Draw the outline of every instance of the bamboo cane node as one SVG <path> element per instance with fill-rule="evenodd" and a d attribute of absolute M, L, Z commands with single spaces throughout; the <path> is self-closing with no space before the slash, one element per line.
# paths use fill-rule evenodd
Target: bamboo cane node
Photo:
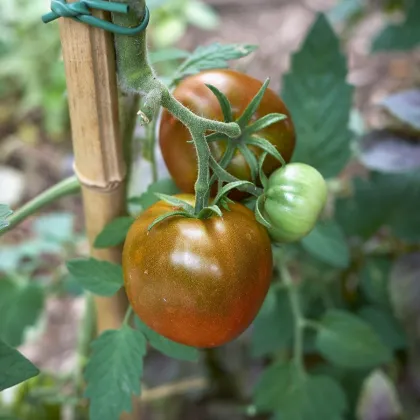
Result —
<path fill-rule="evenodd" d="M 119 173 L 115 173 L 107 179 L 93 179 L 81 173 L 78 169 L 75 163 L 73 163 L 73 168 L 74 172 L 80 183 L 83 187 L 91 189 L 100 191 L 104 193 L 111 192 L 119 188 L 124 181 L 125 180 L 127 171 L 125 166 Z"/>

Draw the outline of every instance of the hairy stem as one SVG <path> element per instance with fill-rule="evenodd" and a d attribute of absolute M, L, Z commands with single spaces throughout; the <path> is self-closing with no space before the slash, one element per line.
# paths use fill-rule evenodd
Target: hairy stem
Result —
<path fill-rule="evenodd" d="M 80 189 L 80 185 L 76 176 L 71 176 L 56 184 L 39 195 L 12 214 L 8 220 L 9 224 L 5 229 L 0 232 L 0 236 L 7 231 L 16 226 L 27 218 L 35 213 L 43 207 L 65 196 L 77 193 Z"/>

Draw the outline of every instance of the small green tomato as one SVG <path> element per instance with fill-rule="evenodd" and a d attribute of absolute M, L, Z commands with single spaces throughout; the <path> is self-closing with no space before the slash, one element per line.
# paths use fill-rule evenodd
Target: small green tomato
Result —
<path fill-rule="evenodd" d="M 325 180 L 319 172 L 311 166 L 301 163 L 291 163 L 277 170 L 269 177 L 267 186 L 265 190 L 265 197 L 263 207 L 263 215 L 272 227 L 268 229 L 270 235 L 273 241 L 280 243 L 291 242 L 299 240 L 305 236 L 312 230 L 316 223 L 319 216 L 325 205 L 327 196 L 327 188 Z"/>

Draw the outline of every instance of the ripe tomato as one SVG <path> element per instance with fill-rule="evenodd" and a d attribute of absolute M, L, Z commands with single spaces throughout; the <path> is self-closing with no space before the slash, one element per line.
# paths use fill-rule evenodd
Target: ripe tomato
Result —
<path fill-rule="evenodd" d="M 157 224 L 148 232 L 148 226 L 158 217 L 174 209 L 170 204 L 160 201 L 152 206 L 139 216 L 129 230 L 123 250 L 123 266 L 125 286 L 128 298 L 136 314 L 151 328 L 160 334 L 179 343 L 202 348 L 219 346 L 235 338 L 247 328 L 260 309 L 269 287 L 272 274 L 272 254 L 270 240 L 265 228 L 256 221 L 253 212 L 239 203 L 230 204 L 230 211 L 223 211 L 223 217 L 216 216 L 202 220 L 177 216 L 168 218 Z M 184 200 L 194 204 L 194 195 L 178 195 Z"/>
<path fill-rule="evenodd" d="M 325 181 L 321 174 L 314 168 L 308 165 L 301 163 L 292 163 L 275 171 L 269 178 L 265 192 L 265 196 L 263 210 L 263 214 L 267 220 L 273 226 L 268 231 L 273 240 L 277 242 L 289 242 L 296 241 L 307 235 L 314 227 L 321 212 L 325 205 L 327 196 L 327 189 Z"/>
<path fill-rule="evenodd" d="M 226 95 L 232 106 L 232 111 L 235 119 L 240 116 L 262 85 L 260 81 L 247 75 L 231 70 L 212 70 L 193 75 L 183 80 L 173 92 L 175 98 L 195 113 L 206 118 L 223 121 L 223 115 L 217 98 L 204 84 L 209 84 L 213 85 Z M 164 109 L 161 120 L 159 138 L 163 157 L 170 173 L 180 190 L 189 193 L 193 193 L 197 174 L 196 152 L 192 143 L 187 143 L 190 139 L 190 134 L 186 127 L 168 112 Z M 259 107 L 251 122 L 271 113 L 285 114 L 289 117 L 260 131 L 257 135 L 264 138 L 274 145 L 282 155 L 286 162 L 290 161 L 295 145 L 295 133 L 293 124 L 288 111 L 284 104 L 272 90 L 267 89 Z M 227 169 L 233 175 L 242 180 L 251 180 L 251 174 L 249 166 L 240 152 L 238 150 Z M 211 151 L 216 160 L 220 160 L 226 149 L 226 142 L 218 141 L 210 143 Z M 271 156 L 267 156 L 264 166 L 264 172 L 268 175 L 280 166 L 279 162 Z M 248 146 L 258 157 L 261 153 L 261 149 L 252 146 Z"/>

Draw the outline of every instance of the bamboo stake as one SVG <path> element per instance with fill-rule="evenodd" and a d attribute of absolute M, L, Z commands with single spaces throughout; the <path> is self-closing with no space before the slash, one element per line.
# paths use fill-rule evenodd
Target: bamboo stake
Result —
<path fill-rule="evenodd" d="M 125 213 L 125 195 L 126 191 L 125 180 L 126 172 L 119 126 L 118 111 L 118 99 L 114 51 L 112 35 L 100 29 L 91 27 L 69 19 L 60 19 L 60 33 L 65 67 L 75 162 L 75 172 L 81 182 L 87 233 L 91 247 L 91 255 L 96 258 L 117 263 L 121 263 L 121 247 L 97 250 L 92 246 L 97 235 L 112 219 Z M 126 312 L 127 305 L 126 295 L 123 291 L 111 298 L 95 297 L 97 317 L 97 332 L 100 333 L 105 330 L 119 328 Z M 135 403 L 131 416 L 123 415 L 125 419 L 138 419 L 138 407 Z M 103 12 L 95 11 L 95 16 L 104 19 L 110 18 Z"/>

